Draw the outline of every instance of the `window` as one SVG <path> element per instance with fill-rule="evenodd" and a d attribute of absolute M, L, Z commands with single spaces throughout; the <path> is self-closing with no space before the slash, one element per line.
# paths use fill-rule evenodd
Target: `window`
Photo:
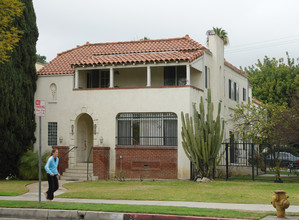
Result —
<path fill-rule="evenodd" d="M 57 122 L 48 122 L 48 144 L 49 146 L 53 146 L 57 145 Z"/>
<path fill-rule="evenodd" d="M 185 85 L 186 83 L 186 66 L 172 66 L 170 67 L 164 67 L 164 86 L 168 86 Z"/>
<path fill-rule="evenodd" d="M 238 84 L 235 83 L 235 89 L 236 87 L 235 92 L 235 101 L 239 102 L 239 88 Z"/>
<path fill-rule="evenodd" d="M 236 100 L 237 94 L 237 85 L 234 81 L 234 85 L 233 92 L 234 90 L 233 96 L 233 100 Z"/>
<path fill-rule="evenodd" d="M 243 101 L 246 101 L 246 90 L 247 89 L 243 88 Z"/>
<path fill-rule="evenodd" d="M 226 89 L 225 76 L 224 77 L 224 81 L 223 79 L 224 85 L 223 83 L 223 88 L 224 98 L 226 95 Z"/>
<path fill-rule="evenodd" d="M 231 84 L 231 91 L 232 95 L 231 93 L 231 99 L 234 100 L 235 98 L 235 89 L 233 81 Z"/>
<path fill-rule="evenodd" d="M 101 71 L 101 88 L 107 88 L 109 87 L 110 75 L 109 71 Z"/>
<path fill-rule="evenodd" d="M 231 80 L 229 80 L 229 98 L 233 100 L 238 102 L 239 100 L 239 85 L 235 82 L 234 82 Z"/>
<path fill-rule="evenodd" d="M 128 145 L 151 146 L 177 146 L 177 118 L 176 114 L 172 113 L 122 113 L 117 116 L 118 134 L 117 139 L 118 145 Z"/>
<path fill-rule="evenodd" d="M 210 88 L 210 68 L 206 66 L 205 67 L 205 88 Z"/>
<path fill-rule="evenodd" d="M 229 99 L 233 98 L 232 97 L 232 82 L 233 81 L 229 80 Z"/>
<path fill-rule="evenodd" d="M 94 70 L 87 73 L 87 88 L 99 88 L 99 72 L 98 70 Z"/>

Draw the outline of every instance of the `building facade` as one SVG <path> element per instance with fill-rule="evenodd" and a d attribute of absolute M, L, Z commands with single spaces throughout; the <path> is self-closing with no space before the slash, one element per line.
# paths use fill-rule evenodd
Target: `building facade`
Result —
<path fill-rule="evenodd" d="M 187 36 L 181 38 L 94 44 L 87 43 L 82 46 L 61 53 L 47 65 L 38 72 L 37 89 L 34 99 L 46 101 L 46 115 L 42 121 L 42 147 L 43 151 L 56 147 L 63 153 L 72 150 L 63 158 L 65 166 L 61 169 L 74 168 L 79 164 L 83 164 L 89 161 L 92 166 L 92 174 L 98 179 L 106 179 L 115 176 L 123 176 L 127 178 L 160 179 L 188 179 L 190 175 L 190 162 L 185 155 L 181 142 L 181 112 L 193 114 L 192 105 L 198 106 L 201 97 L 206 98 L 207 88 L 211 89 L 213 103 L 222 102 L 221 119 L 227 121 L 234 108 L 238 102 L 248 102 L 251 98 L 251 89 L 246 74 L 229 63 L 224 58 L 224 51 L 223 40 L 216 35 L 209 35 L 209 48 L 204 47 Z M 225 130 L 225 138 L 229 137 L 231 126 L 228 121 Z"/>

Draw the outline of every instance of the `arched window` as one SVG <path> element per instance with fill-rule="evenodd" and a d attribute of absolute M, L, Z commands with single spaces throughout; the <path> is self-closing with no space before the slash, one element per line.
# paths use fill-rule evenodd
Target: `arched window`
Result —
<path fill-rule="evenodd" d="M 118 145 L 122 145 L 155 146 L 177 146 L 177 115 L 174 113 L 120 113 L 117 117 L 118 130 L 117 141 Z"/>

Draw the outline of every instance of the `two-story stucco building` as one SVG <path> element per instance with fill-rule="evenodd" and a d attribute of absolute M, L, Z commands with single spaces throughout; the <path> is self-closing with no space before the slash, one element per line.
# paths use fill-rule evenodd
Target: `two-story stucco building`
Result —
<path fill-rule="evenodd" d="M 216 103 L 222 101 L 221 119 L 227 120 L 237 102 L 247 102 L 252 97 L 247 75 L 224 59 L 224 49 L 223 40 L 216 35 L 209 35 L 209 48 L 205 47 L 186 36 L 180 38 L 104 43 L 87 44 L 61 53 L 47 65 L 38 72 L 37 88 L 35 100 L 46 100 L 46 115 L 42 121 L 42 151 L 49 150 L 54 146 L 60 150 L 60 155 L 68 150 L 72 149 L 68 155 L 62 159 L 63 168 L 78 170 L 82 167 L 86 167 L 86 163 L 89 157 L 91 173 L 97 178 L 104 179 L 120 174 L 128 178 L 186 179 L 190 177 L 190 162 L 186 156 L 181 144 L 181 112 L 192 114 L 192 107 L 193 103 L 199 104 L 201 95 L 205 98 L 209 87 L 212 92 L 212 101 Z M 225 131 L 225 138 L 229 137 L 231 124 L 227 123 Z M 73 173 L 73 180 L 77 176 Z"/>

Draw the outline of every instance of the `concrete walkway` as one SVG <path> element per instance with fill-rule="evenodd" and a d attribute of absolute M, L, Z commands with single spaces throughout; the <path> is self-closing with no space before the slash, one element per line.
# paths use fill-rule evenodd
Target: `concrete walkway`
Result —
<path fill-rule="evenodd" d="M 200 208 L 223 209 L 235 210 L 252 211 L 276 211 L 270 203 L 270 197 L 269 200 L 269 205 L 263 204 L 247 204 L 225 203 L 216 203 L 194 202 L 170 201 L 156 201 L 134 200 L 116 200 L 94 199 L 79 199 L 59 198 L 55 198 L 54 201 L 59 202 L 64 202 L 87 203 L 92 203 L 115 204 L 138 205 L 151 205 L 164 206 L 187 207 Z M 38 201 L 38 183 L 34 183 L 27 186 L 29 192 L 25 194 L 18 196 L 0 196 L 0 200 L 13 200 L 18 201 L 16 200 L 31 201 Z M 60 186 L 59 191 L 55 192 L 55 196 L 63 193 L 67 191 L 62 185 L 71 181 L 59 181 Z M 291 205 L 287 210 L 287 212 L 299 213 L 299 206 Z M 42 201 L 45 201 L 45 197 L 44 193 L 47 189 L 47 182 L 42 182 L 42 198 L 41 196 Z"/>

